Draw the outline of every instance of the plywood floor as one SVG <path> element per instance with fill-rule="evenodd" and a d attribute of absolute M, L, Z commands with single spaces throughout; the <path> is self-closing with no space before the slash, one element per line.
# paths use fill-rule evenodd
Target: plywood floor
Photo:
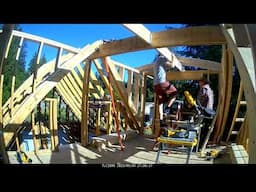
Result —
<path fill-rule="evenodd" d="M 154 143 L 153 139 L 148 138 L 138 135 L 124 142 L 125 146 L 124 152 L 120 150 L 118 145 L 113 145 L 112 147 L 108 147 L 104 150 L 100 151 L 96 148 L 92 146 L 86 147 L 81 146 L 80 143 L 76 143 L 65 145 L 59 146 L 59 152 L 52 152 L 48 150 L 40 150 L 36 155 L 32 152 L 27 152 L 28 156 L 32 159 L 32 164 L 111 164 L 143 164 L 155 164 L 157 152 L 152 150 L 152 147 Z M 160 157 L 160 164 L 185 164 L 187 155 L 186 153 L 180 153 L 175 151 L 168 154 L 162 153 Z M 204 159 L 197 156 L 194 152 L 191 156 L 189 164 L 213 164 L 213 160 L 208 161 Z M 9 151 L 8 153 L 11 164 L 19 164 L 15 151 Z"/>

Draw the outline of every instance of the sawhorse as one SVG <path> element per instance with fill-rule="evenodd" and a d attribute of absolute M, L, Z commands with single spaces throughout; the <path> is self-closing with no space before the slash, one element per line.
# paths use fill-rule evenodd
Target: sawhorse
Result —
<path fill-rule="evenodd" d="M 181 138 L 167 137 L 161 136 L 157 138 L 157 140 L 159 143 L 159 147 L 156 159 L 156 163 L 159 163 L 159 160 L 161 152 L 162 151 L 166 149 L 165 146 L 166 144 L 174 146 L 183 146 L 187 147 L 187 155 L 186 164 L 190 163 L 189 162 L 190 157 L 191 153 L 193 150 L 194 146 L 198 145 L 197 144 L 197 135 L 195 131 L 189 131 L 188 136 L 188 138 Z"/>

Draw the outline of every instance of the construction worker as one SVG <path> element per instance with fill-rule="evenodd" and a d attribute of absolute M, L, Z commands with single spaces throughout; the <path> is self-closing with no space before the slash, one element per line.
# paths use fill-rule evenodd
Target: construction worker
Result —
<path fill-rule="evenodd" d="M 213 109 L 214 100 L 214 96 L 213 91 L 210 86 L 208 81 L 206 77 L 203 77 L 198 81 L 199 85 L 200 88 L 197 96 L 198 102 L 200 102 L 200 104 L 204 107 L 209 109 Z"/>
<path fill-rule="evenodd" d="M 158 55 L 154 62 L 154 80 L 153 84 L 154 86 L 154 90 L 158 98 L 159 105 L 160 119 L 161 121 L 163 118 L 163 103 L 167 102 L 167 109 L 171 109 L 170 108 L 175 100 L 176 98 L 177 90 L 175 86 L 171 84 L 170 83 L 170 82 L 166 80 L 166 72 L 168 69 L 169 68 L 174 68 L 173 63 L 167 60 L 167 58 L 161 55 Z"/>
<path fill-rule="evenodd" d="M 199 85 L 199 90 L 197 96 L 197 103 L 198 101 L 201 105 L 202 106 L 208 109 L 213 110 L 214 99 L 214 95 L 213 91 L 210 86 L 209 83 L 209 82 L 206 77 L 203 77 L 198 81 Z M 210 126 L 212 119 L 204 119 L 203 123 L 204 125 L 201 130 L 201 135 L 200 139 L 199 148 L 201 147 L 203 143 L 208 131 L 208 127 Z"/>

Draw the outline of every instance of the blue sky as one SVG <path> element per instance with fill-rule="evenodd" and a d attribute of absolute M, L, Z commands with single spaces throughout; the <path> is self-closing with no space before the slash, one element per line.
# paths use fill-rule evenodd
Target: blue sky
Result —
<path fill-rule="evenodd" d="M 92 43 L 98 40 L 117 40 L 133 36 L 135 35 L 127 29 L 121 24 L 20 24 L 22 31 L 28 33 L 57 41 L 77 48 L 81 48 L 88 44 Z M 158 52 L 154 49 L 152 50 L 140 51 L 110 56 L 115 60 L 128 66 L 135 67 L 151 63 Z M 151 31 L 151 32 L 155 32 L 159 31 L 166 30 L 166 27 L 180 28 L 183 25 L 179 24 L 145 24 L 145 27 Z M 35 51 L 28 50 L 27 63 L 31 58 Z M 28 48 L 34 46 L 28 46 Z"/>

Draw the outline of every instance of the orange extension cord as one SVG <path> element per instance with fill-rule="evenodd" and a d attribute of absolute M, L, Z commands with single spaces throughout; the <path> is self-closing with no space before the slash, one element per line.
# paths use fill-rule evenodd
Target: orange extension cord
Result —
<path fill-rule="evenodd" d="M 115 120 L 116 131 L 117 131 L 119 143 L 120 146 L 122 151 L 124 150 L 124 144 L 123 146 L 121 135 L 120 136 L 119 122 L 116 109 L 115 104 L 114 96 L 113 94 L 112 87 L 110 83 L 110 71 L 108 63 L 106 63 L 106 57 L 105 59 L 104 57 L 105 61 L 103 62 L 104 64 L 108 75 L 107 78 L 108 76 L 109 86 L 109 91 L 111 98 L 111 100 L 112 108 Z"/>

